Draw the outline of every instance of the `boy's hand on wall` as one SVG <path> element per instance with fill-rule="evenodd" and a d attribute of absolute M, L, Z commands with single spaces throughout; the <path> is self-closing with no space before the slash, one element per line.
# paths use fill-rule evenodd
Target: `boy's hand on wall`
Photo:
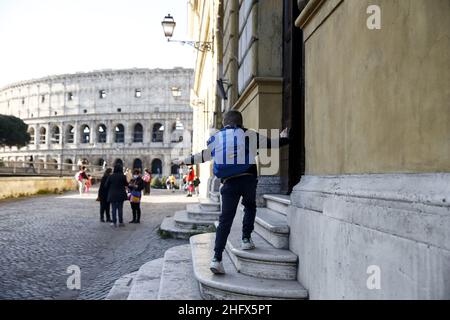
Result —
<path fill-rule="evenodd" d="M 280 138 L 289 138 L 289 134 L 290 128 L 289 129 L 288 127 L 284 129 L 280 134 Z"/>

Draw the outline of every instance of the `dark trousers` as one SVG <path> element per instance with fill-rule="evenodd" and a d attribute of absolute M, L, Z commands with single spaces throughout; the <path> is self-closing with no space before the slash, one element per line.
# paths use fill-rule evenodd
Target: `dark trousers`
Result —
<path fill-rule="evenodd" d="M 221 260 L 223 251 L 224 251 L 227 240 L 236 212 L 241 196 L 244 209 L 243 225 L 242 234 L 242 238 L 249 238 L 254 228 L 254 224 L 256 213 L 256 194 L 257 178 L 253 175 L 247 175 L 226 180 L 220 189 L 221 197 L 221 214 L 219 220 L 219 224 L 216 231 L 215 250 L 215 257 Z"/>
<path fill-rule="evenodd" d="M 121 202 L 111 202 L 112 208 L 112 221 L 115 225 L 117 222 L 117 214 L 118 216 L 118 221 L 119 223 L 123 223 L 123 201 Z"/>
<path fill-rule="evenodd" d="M 144 182 L 144 194 L 150 194 L 150 182 Z"/>
<path fill-rule="evenodd" d="M 106 201 L 102 200 L 101 202 L 100 200 L 100 219 L 103 220 L 104 220 L 106 213 L 106 221 L 111 221 L 110 210 L 110 203 Z"/>
<path fill-rule="evenodd" d="M 131 203 L 131 206 L 133 218 L 132 221 L 136 222 L 140 222 L 141 212 L 140 203 Z"/>

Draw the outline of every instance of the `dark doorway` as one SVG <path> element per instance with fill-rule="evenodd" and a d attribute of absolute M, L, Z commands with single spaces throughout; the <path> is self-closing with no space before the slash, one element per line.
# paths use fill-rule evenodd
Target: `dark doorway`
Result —
<path fill-rule="evenodd" d="M 158 175 L 162 174 L 162 161 L 159 159 L 154 159 L 151 164 L 151 173 L 154 175 Z"/>
<path fill-rule="evenodd" d="M 142 161 L 139 159 L 135 159 L 133 163 L 133 169 L 139 169 L 142 173 Z"/>
<path fill-rule="evenodd" d="M 123 161 L 120 159 L 116 159 L 114 162 L 114 166 L 119 165 L 123 167 Z"/>
<path fill-rule="evenodd" d="M 304 60 L 303 39 L 302 30 L 296 27 L 294 23 L 300 12 L 296 0 L 283 0 L 283 96 L 282 122 L 283 128 L 290 127 L 290 145 L 281 148 L 280 157 L 280 167 L 282 180 L 281 193 L 289 194 L 294 186 L 299 182 L 301 177 L 305 171 L 304 123 Z"/>

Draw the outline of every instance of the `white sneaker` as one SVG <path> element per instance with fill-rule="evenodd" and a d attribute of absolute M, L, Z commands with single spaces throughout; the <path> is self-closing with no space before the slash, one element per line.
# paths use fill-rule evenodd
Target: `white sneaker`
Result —
<path fill-rule="evenodd" d="M 224 271 L 223 263 L 215 258 L 213 258 L 210 264 L 210 269 L 212 273 L 217 274 L 225 274 L 225 269 Z"/>
<path fill-rule="evenodd" d="M 245 238 L 241 240 L 241 249 L 244 250 L 251 250 L 255 248 L 255 244 L 253 242 L 251 238 Z"/>

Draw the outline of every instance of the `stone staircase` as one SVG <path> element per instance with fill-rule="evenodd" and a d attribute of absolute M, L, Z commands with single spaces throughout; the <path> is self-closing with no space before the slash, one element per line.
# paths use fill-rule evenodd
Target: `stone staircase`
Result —
<path fill-rule="evenodd" d="M 126 275 L 116 282 L 106 299 L 127 299 L 132 300 L 159 299 L 163 300 L 204 299 L 308 299 L 308 291 L 297 281 L 298 257 L 289 250 L 289 229 L 287 221 L 287 210 L 290 203 L 289 197 L 278 195 L 264 195 L 265 208 L 258 208 L 255 223 L 255 232 L 251 235 L 256 246 L 254 250 L 245 251 L 240 249 L 241 227 L 243 211 L 241 206 L 232 227 L 223 258 L 224 267 L 226 271 L 226 275 L 213 275 L 209 269 L 209 264 L 212 257 L 215 237 L 214 233 L 197 234 L 190 237 L 190 244 L 172 248 L 166 251 L 164 258 L 151 261 L 143 265 L 137 272 Z M 215 212 L 205 210 L 217 209 L 212 199 L 210 203 L 200 202 L 201 212 Z M 193 219 L 194 215 L 188 215 L 188 219 Z"/>
<path fill-rule="evenodd" d="M 186 210 L 176 212 L 174 216 L 165 218 L 160 227 L 160 233 L 163 235 L 181 239 L 188 239 L 193 235 L 214 231 L 214 222 L 217 221 L 220 215 L 220 197 L 218 192 L 211 191 L 208 199 L 200 199 L 198 204 L 191 204 L 186 206 Z"/>

